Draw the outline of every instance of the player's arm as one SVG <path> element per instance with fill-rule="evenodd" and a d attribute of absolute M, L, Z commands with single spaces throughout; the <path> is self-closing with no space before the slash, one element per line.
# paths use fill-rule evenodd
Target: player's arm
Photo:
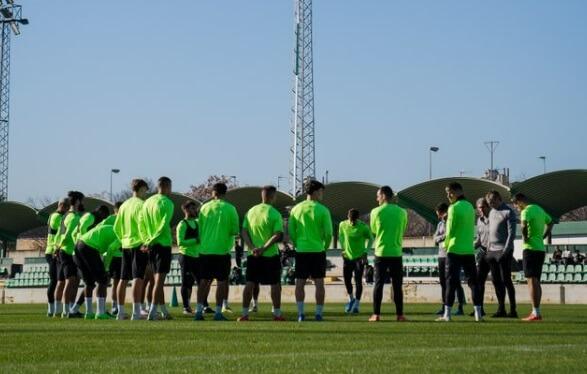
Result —
<path fill-rule="evenodd" d="M 374 240 L 374 238 L 372 233 L 368 226 L 365 225 L 365 235 L 367 242 L 367 244 L 365 250 L 365 255 L 366 257 L 370 248 L 371 250 Z"/>
<path fill-rule="evenodd" d="M 528 225 L 526 220 L 522 220 L 521 223 L 521 228 L 523 240 L 524 243 L 527 243 L 529 239 L 528 232 Z"/>
<path fill-rule="evenodd" d="M 547 224 L 545 232 L 543 238 L 545 239 L 551 236 L 552 230 L 554 226 L 554 223 L 550 215 L 546 214 L 546 224 Z"/>
<path fill-rule="evenodd" d="M 516 215 L 512 212 L 514 211 L 510 211 L 510 214 L 506 223 L 507 227 L 507 237 L 505 243 L 505 247 L 504 245 L 505 250 L 504 254 L 510 255 L 513 251 L 513 242 L 515 238 L 516 234 L 516 230 L 517 220 Z"/>
<path fill-rule="evenodd" d="M 436 245 L 438 245 L 443 242 L 444 242 L 445 238 L 445 233 L 440 234 L 440 229 L 443 224 L 442 222 L 439 222 L 436 229 L 434 236 L 434 241 Z"/>
<path fill-rule="evenodd" d="M 162 236 L 165 231 L 169 229 L 173 215 L 174 208 L 172 202 L 167 202 L 164 206 L 162 210 L 159 210 L 160 214 L 156 217 L 157 225 L 155 231 L 146 243 L 148 245 L 154 242 Z"/>
<path fill-rule="evenodd" d="M 232 211 L 230 223 L 230 230 L 231 235 L 236 236 L 239 234 L 239 217 L 236 208 L 232 207 Z"/>
<path fill-rule="evenodd" d="M 291 243 L 293 244 L 294 248 L 297 248 L 297 221 L 294 215 L 290 214 L 288 221 L 288 231 Z"/>
<path fill-rule="evenodd" d="M 188 224 L 184 221 L 183 220 L 177 225 L 176 232 L 176 237 L 178 246 L 186 247 L 196 245 L 197 243 L 197 239 L 187 239 L 185 238 L 187 230 Z"/>
<path fill-rule="evenodd" d="M 327 212 L 324 212 L 323 227 L 323 235 L 324 249 L 327 250 L 329 249 L 332 242 L 333 236 L 333 226 L 331 216 L 329 211 L 325 211 Z"/>
<path fill-rule="evenodd" d="M 283 229 L 283 221 L 279 213 L 276 213 L 273 225 L 273 234 L 261 248 L 259 248 L 259 255 L 261 255 L 275 244 L 281 242 L 284 236 Z"/>
<path fill-rule="evenodd" d="M 447 244 L 451 241 L 453 235 L 454 227 L 453 229 L 454 221 L 454 207 L 451 205 L 448 210 L 446 224 L 445 236 L 444 245 L 445 248 L 449 248 Z M 475 245 L 475 248 L 477 248 L 477 245 Z"/>

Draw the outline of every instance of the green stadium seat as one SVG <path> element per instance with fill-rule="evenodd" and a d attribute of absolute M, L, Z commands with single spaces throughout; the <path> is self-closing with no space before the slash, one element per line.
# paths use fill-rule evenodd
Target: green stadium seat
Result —
<path fill-rule="evenodd" d="M 541 276 L 541 282 L 544 283 L 548 283 L 548 277 L 547 273 L 543 272 Z"/>
<path fill-rule="evenodd" d="M 565 275 L 565 282 L 568 283 L 572 283 L 574 280 L 574 275 L 570 273 Z"/>
<path fill-rule="evenodd" d="M 567 265 L 565 272 L 568 273 L 574 273 L 574 265 Z"/>
<path fill-rule="evenodd" d="M 576 273 L 582 273 L 583 271 L 583 265 L 581 264 L 577 264 L 576 266 L 575 264 L 574 271 Z"/>
<path fill-rule="evenodd" d="M 549 264 L 549 268 L 548 272 L 551 273 L 556 273 L 557 269 L 557 265 L 553 264 L 551 264 L 550 266 Z"/>
<path fill-rule="evenodd" d="M 549 271 L 549 266 L 548 264 L 544 264 L 542 268 L 542 273 L 548 273 Z"/>
<path fill-rule="evenodd" d="M 558 273 L 556 276 L 556 282 L 561 283 L 565 281 L 565 274 L 563 273 Z"/>
<path fill-rule="evenodd" d="M 559 265 L 558 266 L 556 272 L 559 273 L 564 273 L 565 271 L 565 265 L 561 265 L 563 264 Z"/>
<path fill-rule="evenodd" d="M 581 283 L 582 281 L 582 274 L 578 273 L 577 272 L 574 276 L 574 282 L 577 283 Z"/>

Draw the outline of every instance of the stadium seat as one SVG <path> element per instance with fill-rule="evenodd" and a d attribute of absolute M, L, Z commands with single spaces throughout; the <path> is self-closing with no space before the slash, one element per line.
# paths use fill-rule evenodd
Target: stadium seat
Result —
<path fill-rule="evenodd" d="M 548 264 L 544 264 L 542 268 L 542 272 L 544 273 L 548 273 L 549 271 L 549 266 Z"/>
<path fill-rule="evenodd" d="M 541 276 L 541 282 L 544 283 L 548 283 L 548 277 L 547 273 L 543 272 Z"/>
<path fill-rule="evenodd" d="M 565 272 L 568 273 L 574 273 L 574 269 L 575 269 L 574 265 L 567 265 Z"/>
<path fill-rule="evenodd" d="M 577 264 L 576 266 L 575 264 L 574 272 L 577 273 L 582 273 L 583 271 L 583 265 L 579 264 Z"/>
<path fill-rule="evenodd" d="M 574 276 L 574 282 L 577 283 L 581 283 L 582 281 L 582 274 L 578 273 L 577 272 Z"/>
<path fill-rule="evenodd" d="M 563 264 L 559 265 L 558 266 L 556 272 L 559 273 L 564 273 L 565 271 L 565 265 L 561 265 Z"/>
<path fill-rule="evenodd" d="M 574 280 L 574 275 L 570 273 L 565 275 L 565 283 L 572 283 Z"/>
<path fill-rule="evenodd" d="M 565 274 L 561 272 L 562 273 L 558 273 L 556 278 L 556 282 L 561 283 L 565 281 Z"/>
<path fill-rule="evenodd" d="M 551 273 L 555 273 L 557 270 L 557 265 L 553 264 L 552 263 L 549 267 L 549 271 L 547 272 Z"/>

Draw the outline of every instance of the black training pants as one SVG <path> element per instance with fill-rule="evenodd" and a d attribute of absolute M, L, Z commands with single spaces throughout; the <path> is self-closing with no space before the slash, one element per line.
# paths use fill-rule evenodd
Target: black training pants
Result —
<path fill-rule="evenodd" d="M 468 284 L 472 292 L 473 303 L 476 306 L 482 305 L 482 296 L 480 293 L 477 273 L 477 269 L 474 255 L 460 255 L 452 253 L 447 254 L 447 283 L 446 304 L 447 306 L 452 307 L 454 303 L 456 290 L 460 283 L 460 279 L 461 269 L 464 273 Z"/>
<path fill-rule="evenodd" d="M 403 315 L 403 292 L 402 288 L 403 278 L 403 272 L 402 257 L 376 257 L 374 265 L 375 269 L 375 284 L 373 294 L 373 302 L 374 314 L 379 315 L 381 314 L 381 306 L 383 295 L 383 291 L 386 275 L 391 278 L 393 291 L 393 297 L 397 316 Z"/>
<path fill-rule="evenodd" d="M 49 267 L 48 270 L 49 279 L 49 283 L 47 289 L 47 298 L 49 303 L 54 303 L 54 299 L 55 289 L 58 281 L 57 276 L 57 258 L 51 254 L 46 254 L 45 257 Z"/>
<path fill-rule="evenodd" d="M 352 281 L 354 276 L 355 283 L 356 287 L 356 293 L 355 297 L 357 300 L 361 300 L 363 289 L 362 279 L 364 270 L 364 263 L 361 258 L 353 260 L 351 260 L 344 258 L 343 271 L 343 276 L 346 289 L 349 295 L 353 295 L 353 286 Z"/>
<path fill-rule="evenodd" d="M 442 304 L 446 306 L 446 291 L 447 287 L 446 278 L 447 270 L 446 268 L 447 264 L 446 257 L 438 257 L 439 278 L 439 282 L 441 286 L 441 290 Z M 465 296 L 464 291 L 460 282 L 456 290 L 456 294 L 458 302 L 461 306 L 465 304 Z"/>

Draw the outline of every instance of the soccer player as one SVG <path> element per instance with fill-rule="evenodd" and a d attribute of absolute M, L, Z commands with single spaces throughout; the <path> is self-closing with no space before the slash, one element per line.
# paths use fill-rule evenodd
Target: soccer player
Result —
<path fill-rule="evenodd" d="M 120 243 L 111 225 L 99 225 L 82 235 L 77 244 L 76 249 L 79 266 L 81 270 L 85 285 L 85 308 L 86 310 L 85 319 L 110 319 L 111 315 L 107 314 L 106 309 L 106 299 L 108 283 L 109 280 L 107 275 L 105 266 L 102 260 L 102 255 L 108 256 L 108 253 L 112 253 L 120 248 Z M 93 310 L 92 294 L 96 284 L 98 282 L 97 295 L 97 313 L 95 314 Z"/>
<path fill-rule="evenodd" d="M 306 196 L 306 200 L 293 207 L 289 216 L 288 225 L 289 235 L 296 252 L 295 279 L 295 295 L 298 313 L 298 323 L 305 320 L 304 308 L 305 286 L 308 278 L 312 278 L 315 284 L 315 297 L 316 301 L 315 320 L 322 321 L 325 296 L 324 279 L 326 272 L 326 251 L 331 245 L 333 233 L 333 226 L 330 211 L 319 202 L 323 199 L 324 185 L 316 180 L 307 180 L 304 187 Z"/>
<path fill-rule="evenodd" d="M 517 318 L 515 294 L 515 290 L 511 276 L 511 266 L 513 261 L 514 241 L 516 234 L 517 217 L 514 211 L 508 205 L 504 203 L 500 194 L 498 191 L 492 191 L 486 194 L 486 200 L 491 209 L 489 216 L 488 248 L 486 258 L 490 267 L 493 281 L 499 305 L 498 310 L 492 317 L 502 317 Z M 505 303 L 505 298 L 506 288 L 510 303 L 510 313 L 506 314 Z"/>
<path fill-rule="evenodd" d="M 118 313 L 118 307 L 117 290 L 119 282 L 121 278 L 122 258 L 122 252 L 120 248 L 110 252 L 104 257 L 104 263 L 107 269 L 108 276 L 112 281 L 111 295 L 112 305 L 111 314 L 115 317 Z M 116 217 L 123 202 L 116 202 L 114 205 L 114 213 L 102 221 L 99 225 L 108 225 L 113 226 L 116 220 Z"/>
<path fill-rule="evenodd" d="M 472 205 L 465 198 L 462 186 L 457 181 L 449 184 L 446 188 L 447 197 L 451 204 L 448 210 L 446 226 L 445 240 L 444 244 L 447 251 L 447 283 L 446 304 L 444 310 L 445 314 L 437 319 L 437 321 L 451 322 L 451 310 L 454 303 L 456 289 L 460 281 L 461 270 L 463 270 L 468 280 L 468 284 L 471 289 L 474 306 L 474 315 L 476 321 L 482 321 L 481 306 L 481 300 L 478 282 L 474 251 L 475 227 L 475 210 Z"/>
<path fill-rule="evenodd" d="M 532 313 L 523 321 L 541 321 L 542 317 L 540 307 L 542 292 L 540 281 L 545 255 L 545 250 L 544 239 L 549 237 L 554 223 L 551 217 L 539 206 L 535 204 L 530 204 L 528 199 L 524 194 L 518 193 L 513 197 L 512 201 L 516 207 L 521 213 L 521 226 L 523 241 L 523 262 L 524 272 L 527 279 L 530 295 L 532 302 Z"/>
<path fill-rule="evenodd" d="M 204 304 L 209 294 L 211 281 L 216 279 L 216 308 L 213 320 L 220 321 L 228 320 L 222 314 L 223 301 L 227 299 L 229 288 L 229 276 L 231 268 L 231 257 L 230 252 L 234 245 L 235 238 L 239 233 L 239 217 L 235 207 L 223 199 L 228 189 L 225 183 L 216 183 L 212 190 L 212 199 L 200 208 L 198 219 L 200 234 L 200 279 L 197 292 L 197 306 L 194 320 L 203 320 Z"/>
<path fill-rule="evenodd" d="M 56 211 L 50 215 L 47 223 L 48 227 L 47 244 L 46 246 L 45 257 L 48 264 L 49 284 L 47 289 L 48 309 L 47 315 L 52 318 L 55 314 L 55 291 L 58 280 L 57 274 L 58 260 L 56 252 L 56 244 L 59 239 L 58 234 L 64 214 L 69 210 L 70 206 L 69 199 L 65 198 L 60 200 Z"/>
<path fill-rule="evenodd" d="M 444 306 L 446 303 L 446 258 L 447 254 L 444 246 L 446 226 L 446 220 L 448 209 L 448 205 L 445 203 L 439 203 L 436 208 L 436 214 L 439 221 L 434 236 L 434 240 L 438 248 L 438 257 L 439 281 L 441 288 L 442 307 L 436 314 L 439 315 L 444 315 Z M 459 306 L 455 315 L 464 315 L 464 310 L 465 298 L 464 291 L 459 281 L 457 289 L 457 295 Z"/>
<path fill-rule="evenodd" d="M 75 313 L 71 313 L 71 309 L 74 304 L 78 285 L 79 285 L 78 270 L 73 258 L 75 244 L 74 237 L 80 218 L 80 207 L 85 196 L 80 191 L 71 191 L 67 194 L 71 205 L 69 211 L 65 216 L 62 221 L 59 233 L 59 239 L 56 246 L 59 257 L 58 284 L 56 291 L 56 299 L 61 300 L 60 290 L 63 290 L 63 297 L 64 301 L 63 306 L 62 318 L 76 318 L 83 317 L 80 312 Z M 61 304 L 58 304 L 55 313 L 60 313 Z"/>
<path fill-rule="evenodd" d="M 194 201 L 187 200 L 182 205 L 182 210 L 184 214 L 184 218 L 176 227 L 177 243 L 179 250 L 179 262 L 181 269 L 182 284 L 181 287 L 181 294 L 183 305 L 183 314 L 190 315 L 194 315 L 190 305 L 190 299 L 194 283 L 200 280 L 198 256 L 199 234 L 197 216 L 198 212 L 197 205 Z"/>
<path fill-rule="evenodd" d="M 277 189 L 273 186 L 266 186 L 262 188 L 261 197 L 262 203 L 253 207 L 246 213 L 243 224 L 242 237 L 248 249 L 246 276 L 246 283 L 243 293 L 242 315 L 237 321 L 249 321 L 249 308 L 255 285 L 271 285 L 271 296 L 273 307 L 273 315 L 274 321 L 284 321 L 281 311 L 281 262 L 278 245 L 283 238 L 283 221 L 281 215 L 274 207 Z"/>
<path fill-rule="evenodd" d="M 391 277 L 397 321 L 402 322 L 406 321 L 403 311 L 403 292 L 402 288 L 403 278 L 403 266 L 402 262 L 403 246 L 403 236 L 407 227 L 407 211 L 395 204 L 393 190 L 388 186 L 382 186 L 377 192 L 377 201 L 379 206 L 371 211 L 370 218 L 370 228 L 375 238 L 375 284 L 373 292 L 373 314 L 368 321 L 373 322 L 380 321 L 381 306 L 386 275 Z"/>
<path fill-rule="evenodd" d="M 490 270 L 489 263 L 487 259 L 487 251 L 489 243 L 489 216 L 490 208 L 487 202 L 484 198 L 479 198 L 476 202 L 476 210 L 478 216 L 476 226 L 476 231 L 474 247 L 477 251 L 476 253 L 477 275 L 479 289 L 481 302 L 481 312 L 482 316 L 485 316 L 485 311 L 483 306 L 484 302 L 485 286 Z M 469 315 L 474 317 L 474 311 Z"/>
<path fill-rule="evenodd" d="M 340 244 L 342 249 L 343 265 L 343 277 L 349 300 L 345 307 L 345 313 L 359 313 L 360 304 L 363 288 L 362 280 L 365 264 L 367 261 L 368 249 L 372 246 L 373 238 L 369 226 L 359 219 L 360 212 L 355 209 L 350 209 L 348 213 L 348 219 L 340 223 L 338 235 Z M 355 282 L 356 288 L 353 294 L 353 275 Z"/>
<path fill-rule="evenodd" d="M 132 197 L 125 201 L 121 206 L 115 220 L 114 226 L 114 230 L 121 244 L 122 251 L 121 272 L 121 279 L 119 283 L 117 292 L 118 298 L 118 309 L 117 320 L 123 320 L 127 318 L 124 307 L 128 282 L 132 279 L 133 310 L 132 319 L 137 320 L 141 319 L 141 295 L 143 287 L 143 281 L 148 260 L 148 253 L 142 249 L 143 240 L 139 228 L 139 222 L 144 202 L 148 192 L 148 185 L 143 179 L 134 179 L 131 183 Z"/>
<path fill-rule="evenodd" d="M 164 286 L 165 279 L 170 270 L 171 261 L 172 233 L 170 224 L 173 217 L 174 209 L 174 204 L 168 196 L 172 191 L 172 181 L 167 177 L 162 177 L 158 179 L 157 188 L 157 193 L 145 201 L 142 210 L 140 222 L 141 235 L 143 239 L 143 249 L 148 251 L 151 265 L 152 265 L 154 274 L 154 286 L 152 296 L 152 301 L 149 309 L 148 320 L 158 320 L 158 309 L 160 309 L 162 319 L 168 320 L 172 319 L 165 305 Z"/>

